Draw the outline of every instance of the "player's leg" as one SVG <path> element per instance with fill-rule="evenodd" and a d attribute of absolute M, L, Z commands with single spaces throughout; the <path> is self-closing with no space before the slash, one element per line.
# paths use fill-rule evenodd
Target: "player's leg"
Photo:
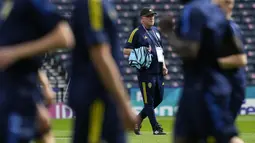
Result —
<path fill-rule="evenodd" d="M 76 118 L 73 121 L 73 134 L 72 143 L 78 143 L 82 142 L 85 143 L 87 142 L 88 128 L 88 121 L 87 116 L 88 118 L 88 113 L 85 113 L 81 111 L 75 111 Z"/>
<path fill-rule="evenodd" d="M 164 88 L 165 87 L 161 85 L 157 85 L 156 90 L 156 94 L 154 100 L 154 109 L 158 107 L 158 106 L 163 100 Z"/>
<path fill-rule="evenodd" d="M 190 132 L 189 125 L 188 121 L 187 112 L 185 114 L 185 105 L 182 100 L 183 100 L 181 96 L 181 98 L 179 104 L 179 106 L 176 116 L 174 124 L 173 139 L 173 143 L 189 143 L 188 137 L 189 137 Z"/>
<path fill-rule="evenodd" d="M 155 94 L 156 94 L 154 98 L 154 108 L 158 107 L 159 104 L 163 101 L 164 91 L 164 77 L 162 76 L 157 76 L 157 81 L 156 90 Z"/>
<path fill-rule="evenodd" d="M 164 84 L 163 80 L 160 79 L 157 84 L 155 88 L 154 104 L 153 106 L 155 110 L 156 107 L 157 108 L 159 104 L 163 101 L 164 89 Z M 142 122 L 147 116 L 147 113 L 146 115 L 145 110 L 141 110 L 143 111 L 139 113 L 139 115 Z"/>
<path fill-rule="evenodd" d="M 238 134 L 237 130 L 234 124 L 234 119 L 229 108 L 230 96 L 222 94 L 217 96 L 216 96 L 212 93 L 207 92 L 205 95 L 205 101 L 207 105 L 208 115 L 210 120 L 209 128 L 211 129 L 210 133 L 211 132 L 217 143 L 223 143 L 230 142 L 236 143 L 234 142 L 239 142 Z"/>
<path fill-rule="evenodd" d="M 127 137 L 125 132 L 123 131 L 119 132 L 118 132 L 110 137 L 111 138 L 106 138 L 105 140 L 109 143 L 127 143 Z"/>
<path fill-rule="evenodd" d="M 203 109 L 204 109 L 204 105 L 202 104 L 203 100 L 203 99 L 201 95 L 201 90 L 196 90 L 192 88 L 188 87 L 184 87 L 182 92 L 183 92 L 179 100 L 178 105 L 178 109 L 177 111 L 175 120 L 174 125 L 173 137 L 174 143 L 187 143 L 191 142 L 198 143 L 200 138 L 205 136 L 204 134 L 205 130 L 204 131 L 206 123 L 204 121 L 206 120 L 205 115 Z"/>
<path fill-rule="evenodd" d="M 142 77 L 144 78 L 138 77 L 139 81 L 139 85 L 143 100 L 144 104 L 144 107 L 138 115 L 139 122 L 135 127 L 134 132 L 136 135 L 140 135 L 141 134 L 140 131 L 141 125 L 143 121 L 147 116 L 148 115 L 147 113 L 149 109 L 150 114 L 152 114 L 154 113 L 155 114 L 153 110 L 153 113 L 152 113 L 151 109 L 149 107 L 153 108 L 154 106 L 152 102 L 153 102 L 153 97 L 150 96 L 153 95 L 154 95 L 154 91 L 153 91 L 155 86 L 153 87 L 152 88 L 152 83 L 149 81 L 154 81 L 147 78 L 149 77 Z M 156 116 L 155 119 L 156 121 Z M 149 101 L 148 99 L 149 97 Z M 149 89 L 151 90 L 148 90 Z"/>
<path fill-rule="evenodd" d="M 159 76 L 158 75 L 155 89 L 154 104 L 154 109 L 163 101 L 164 91 L 164 81 L 163 76 Z M 167 134 L 163 132 L 163 129 L 159 123 L 157 123 L 156 127 L 157 129 L 155 130 L 159 130 L 161 135 Z"/>
<path fill-rule="evenodd" d="M 105 119 L 103 125 L 103 139 L 108 143 L 125 143 L 127 142 L 127 138 L 126 133 L 124 129 L 123 123 L 116 108 L 116 105 L 109 102 L 105 105 L 105 109 L 104 115 Z"/>
<path fill-rule="evenodd" d="M 138 115 L 140 120 L 140 125 L 143 121 L 147 116 L 145 108 L 144 107 Z M 144 94 L 143 87 L 143 82 L 140 78 L 139 80 L 139 85 L 140 91 L 142 95 L 143 100 L 144 102 L 144 97 L 143 92 Z"/>
<path fill-rule="evenodd" d="M 164 87 L 163 76 L 161 76 L 160 75 L 159 80 L 155 88 L 155 93 L 156 95 L 154 97 L 154 106 L 153 104 L 154 109 L 162 102 L 163 98 L 164 91 Z M 140 121 L 140 125 L 137 125 L 135 129 L 135 133 L 138 135 L 140 135 L 140 130 L 142 121 L 147 117 L 147 115 L 145 109 L 145 108 L 139 113 Z M 143 90 L 142 86 L 140 86 L 141 91 Z M 160 128 L 161 128 L 160 124 L 159 127 Z M 142 85 L 141 83 L 140 85 Z M 163 132 L 163 129 L 162 130 Z"/>
<path fill-rule="evenodd" d="M 141 90 L 143 98 L 144 103 L 144 107 L 142 111 L 141 110 L 142 114 L 144 112 L 148 117 L 153 130 L 157 131 L 155 130 L 158 128 L 156 128 L 158 124 L 157 123 L 157 122 L 154 109 L 154 98 L 155 94 L 156 82 L 155 80 L 145 80 L 140 82 L 142 89 Z"/>
<path fill-rule="evenodd" d="M 156 88 L 156 94 L 154 98 L 154 109 L 163 101 L 164 89 L 164 80 L 163 76 L 158 76 L 159 80 L 158 78 L 157 84 L 155 90 Z M 144 120 L 147 116 L 145 112 L 140 112 L 141 121 L 142 120 Z"/>
<path fill-rule="evenodd" d="M 236 119 L 243 103 L 245 98 L 245 89 L 241 89 L 243 90 L 240 92 L 232 92 L 232 95 L 230 101 L 229 109 L 231 110 L 232 114 L 232 115 L 234 118 L 235 119 Z"/>
<path fill-rule="evenodd" d="M 75 113 L 76 117 L 74 121 L 74 128 L 73 143 L 100 143 L 102 140 L 102 136 L 103 124 L 104 118 L 105 106 L 104 102 L 100 99 L 96 99 L 87 107 L 82 106 L 82 108 L 76 108 Z"/>

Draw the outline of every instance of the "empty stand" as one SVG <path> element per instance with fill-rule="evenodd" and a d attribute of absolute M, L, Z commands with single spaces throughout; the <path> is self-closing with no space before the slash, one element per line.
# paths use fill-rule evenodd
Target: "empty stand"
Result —
<path fill-rule="evenodd" d="M 121 51 L 130 33 L 134 29 L 134 25 L 137 25 L 136 22 L 139 22 L 139 10 L 143 7 L 150 7 L 154 9 L 158 14 L 157 18 L 164 14 L 171 14 L 177 21 L 181 9 L 183 8 L 177 0 L 108 0 L 113 3 L 118 13 L 118 20 L 117 20 L 119 31 L 119 36 L 121 45 L 120 49 Z M 247 75 L 247 81 L 248 85 L 255 85 L 255 67 L 254 69 L 255 59 L 255 1 L 236 0 L 236 4 L 233 15 L 233 19 L 238 23 L 243 33 L 245 45 L 248 57 L 248 66 L 246 67 Z M 52 55 L 50 60 L 44 64 L 44 69 L 48 70 L 48 75 L 55 89 L 62 98 L 68 81 L 68 77 L 67 70 L 70 65 L 70 51 L 59 51 Z M 166 79 L 165 86 L 176 87 L 182 86 L 183 77 L 181 68 L 182 62 L 175 53 L 172 52 L 172 48 L 167 45 L 167 41 L 165 39 L 163 40 L 166 58 L 166 65 L 169 70 L 169 74 L 164 78 Z M 128 65 L 128 58 L 126 55 L 121 63 L 124 74 L 123 78 L 125 82 L 127 88 L 138 87 L 137 77 L 136 74 L 136 70 Z M 61 15 L 68 19 L 70 19 L 72 15 L 72 11 L 74 8 L 72 4 L 72 0 L 51 0 L 52 3 L 56 4 L 58 10 Z M 156 19 L 156 24 L 157 26 L 158 19 Z"/>

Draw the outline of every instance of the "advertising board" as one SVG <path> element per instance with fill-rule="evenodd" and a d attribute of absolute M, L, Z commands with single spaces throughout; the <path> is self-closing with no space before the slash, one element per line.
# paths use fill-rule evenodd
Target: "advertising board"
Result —
<path fill-rule="evenodd" d="M 173 116 L 175 115 L 177 110 L 178 110 L 178 106 L 177 106 L 179 98 L 181 94 L 181 88 L 165 88 L 164 99 L 160 105 L 155 109 L 155 112 L 157 116 Z M 246 90 L 246 98 L 242 106 L 240 113 L 242 115 L 255 115 L 255 87 L 247 87 Z M 74 113 L 71 108 L 66 105 L 62 103 L 57 103 L 59 104 L 52 105 L 52 106 L 49 110 L 50 114 L 52 118 L 61 119 L 67 119 L 72 118 L 74 117 Z M 130 91 L 130 98 L 133 109 L 137 114 L 142 110 L 143 106 L 143 101 L 141 93 L 139 88 L 131 88 Z"/>

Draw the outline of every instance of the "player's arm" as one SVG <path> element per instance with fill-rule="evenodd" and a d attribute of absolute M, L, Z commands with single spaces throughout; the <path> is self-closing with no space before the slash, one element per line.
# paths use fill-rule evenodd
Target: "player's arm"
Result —
<path fill-rule="evenodd" d="M 106 43 L 101 43 L 103 44 L 93 45 L 91 48 L 90 52 L 90 56 L 96 69 L 100 76 L 105 86 L 111 94 L 115 100 L 115 102 L 119 104 L 120 106 L 125 105 L 128 99 L 128 95 L 125 88 L 124 87 L 124 83 L 122 82 L 120 73 L 116 63 L 111 54 L 110 46 Z"/>
<path fill-rule="evenodd" d="M 236 38 L 235 35 L 231 29 L 230 25 L 228 25 L 223 39 L 222 40 L 222 46 L 219 53 L 220 55 L 218 59 L 218 62 L 222 69 L 229 69 L 243 67 L 247 65 L 247 57 L 244 50 L 243 46 L 243 42 L 239 39 Z"/>
<path fill-rule="evenodd" d="M 31 19 L 33 19 L 34 25 L 38 27 L 39 31 L 45 36 L 43 36 L 33 41 L 30 41 L 7 47 L 1 47 L 1 52 L 3 53 L 4 52 L 8 54 L 11 54 L 13 58 L 17 59 L 16 60 L 24 58 L 29 57 L 52 50 L 59 48 L 72 47 L 74 44 L 74 39 L 73 34 L 69 25 L 69 24 L 58 15 L 54 6 L 47 0 L 27 0 L 25 4 L 28 6 L 26 7 L 30 13 L 34 13 L 31 15 Z"/>
<path fill-rule="evenodd" d="M 40 83 L 43 87 L 44 88 L 50 88 L 49 80 L 48 79 L 46 73 L 40 70 L 38 72 L 38 78 L 40 82 Z"/>
<path fill-rule="evenodd" d="M 236 55 L 232 55 L 227 57 L 220 58 L 218 59 L 219 65 L 222 67 L 220 68 L 227 69 L 238 68 L 243 67 L 247 65 L 247 58 L 245 54 L 240 54 Z"/>
<path fill-rule="evenodd" d="M 167 16 L 161 19 L 159 25 L 161 33 L 168 39 L 170 45 L 172 46 L 174 51 L 178 53 L 181 57 L 194 58 L 196 57 L 198 52 L 200 48 L 200 41 L 201 29 L 204 23 L 205 19 L 204 15 L 199 10 L 195 8 L 190 9 L 186 8 L 188 9 L 184 9 L 183 14 L 181 18 L 182 23 L 178 26 L 174 26 L 173 21 L 171 16 Z"/>
<path fill-rule="evenodd" d="M 181 57 L 186 58 L 196 58 L 198 52 L 200 48 L 200 43 L 198 41 L 186 40 L 180 38 L 173 32 L 174 33 L 169 33 L 168 38 L 169 43 L 173 48 L 174 52 L 175 52 L 181 56 Z"/>
<path fill-rule="evenodd" d="M 1 47 L 1 48 L 0 52 L 4 52 L 8 54 L 13 55 L 11 56 L 17 60 L 24 58 L 31 57 L 38 54 L 44 53 L 48 51 L 54 50 L 59 48 L 72 47 L 73 47 L 74 43 L 74 39 L 73 34 L 70 27 L 68 23 L 64 21 L 62 21 L 58 23 L 54 29 L 43 37 L 39 39 L 33 41 L 29 41 L 24 43 L 22 43 L 15 45 Z"/>
<path fill-rule="evenodd" d="M 130 55 L 131 51 L 135 48 L 135 45 L 137 40 L 138 32 L 137 34 L 138 28 L 137 28 L 133 30 L 130 35 L 124 47 L 123 52 L 124 55 Z"/>
<path fill-rule="evenodd" d="M 38 78 L 40 83 L 42 87 L 43 95 L 45 99 L 47 104 L 50 105 L 52 104 L 55 97 L 55 93 L 54 93 L 50 84 L 47 76 L 45 72 L 39 70 L 38 73 Z"/>

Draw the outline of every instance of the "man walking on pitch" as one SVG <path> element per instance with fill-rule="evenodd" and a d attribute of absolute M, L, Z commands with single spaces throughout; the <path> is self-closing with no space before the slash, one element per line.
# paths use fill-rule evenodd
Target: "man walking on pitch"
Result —
<path fill-rule="evenodd" d="M 124 54 L 129 55 L 132 51 L 141 47 L 148 47 L 148 51 L 152 56 L 152 61 L 150 66 L 147 70 L 146 68 L 137 69 L 138 75 L 139 84 L 142 95 L 143 96 L 144 106 L 143 110 L 139 113 L 138 117 L 140 118 L 140 122 L 136 127 L 134 131 L 136 135 L 140 135 L 140 130 L 143 119 L 145 119 L 148 115 L 153 131 L 153 135 L 165 135 L 161 126 L 157 121 L 154 110 L 163 100 L 164 88 L 164 76 L 168 74 L 168 71 L 165 64 L 164 57 L 163 47 L 160 35 L 158 29 L 154 26 L 155 18 L 156 13 L 152 9 L 148 8 L 143 8 L 140 13 L 141 21 L 141 25 L 137 28 L 133 30 L 128 39 L 124 48 Z"/>

